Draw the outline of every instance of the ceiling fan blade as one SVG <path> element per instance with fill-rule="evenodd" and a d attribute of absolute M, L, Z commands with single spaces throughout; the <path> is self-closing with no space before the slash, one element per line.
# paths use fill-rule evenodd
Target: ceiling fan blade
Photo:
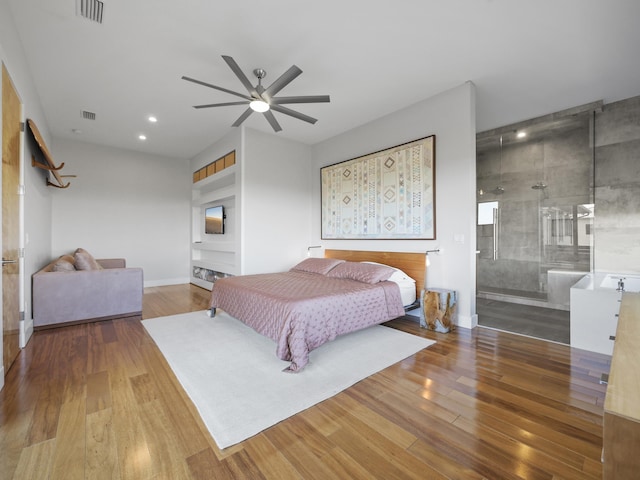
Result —
<path fill-rule="evenodd" d="M 318 120 L 314 118 L 279 105 L 271 104 L 271 109 L 278 112 L 285 114 L 312 124 L 315 124 Z"/>
<path fill-rule="evenodd" d="M 280 105 L 284 104 L 305 103 L 325 103 L 330 102 L 330 95 L 316 95 L 314 96 L 299 96 L 281 97 L 271 98 L 270 101 L 271 104 L 276 104 Z"/>
<path fill-rule="evenodd" d="M 265 112 L 263 112 L 263 114 L 272 127 L 275 132 L 278 132 L 282 130 L 281 126 L 280 126 L 272 112 L 269 110 Z"/>
<path fill-rule="evenodd" d="M 237 127 L 241 125 L 253 112 L 252 108 L 247 108 L 243 113 L 232 125 L 232 126 Z"/>
<path fill-rule="evenodd" d="M 255 87 L 251 83 L 239 66 L 232 57 L 223 55 L 222 57 L 247 90 L 252 96 L 256 96 Z"/>
<path fill-rule="evenodd" d="M 246 105 L 250 102 L 246 101 L 237 102 L 233 102 L 221 103 L 213 104 L 197 105 L 193 107 L 197 109 L 198 109 L 214 107 L 231 106 L 238 105 Z"/>
<path fill-rule="evenodd" d="M 269 99 L 275 95 L 299 75 L 302 73 L 302 70 L 295 65 L 293 65 L 283 74 L 270 85 L 264 92 Z"/>
<path fill-rule="evenodd" d="M 188 81 L 201 85 L 211 88 L 243 98 L 250 101 L 254 99 L 249 96 L 220 87 L 198 80 L 186 76 L 182 76 L 181 78 Z"/>

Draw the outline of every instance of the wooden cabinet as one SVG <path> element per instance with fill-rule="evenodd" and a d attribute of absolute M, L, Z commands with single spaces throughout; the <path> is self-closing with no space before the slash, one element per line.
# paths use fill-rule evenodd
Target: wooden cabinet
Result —
<path fill-rule="evenodd" d="M 199 182 L 225 169 L 235 165 L 235 155 L 236 157 L 235 150 L 206 165 L 193 173 L 193 183 Z"/>
<path fill-rule="evenodd" d="M 640 307 L 640 293 L 623 293 L 610 372 L 604 407 L 603 438 L 603 479 L 637 479 L 640 471 Z"/>

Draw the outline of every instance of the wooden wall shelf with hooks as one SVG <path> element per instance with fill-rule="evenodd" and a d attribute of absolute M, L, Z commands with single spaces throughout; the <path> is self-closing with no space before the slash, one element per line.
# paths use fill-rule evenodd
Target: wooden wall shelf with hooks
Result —
<path fill-rule="evenodd" d="M 64 162 L 57 166 L 54 163 L 52 156 L 47 147 L 42 136 L 33 120 L 27 118 L 27 122 L 32 133 L 42 153 L 46 163 L 37 162 L 35 155 L 32 155 L 32 166 L 49 172 L 56 181 L 52 182 L 47 178 L 47 185 L 63 189 L 69 187 L 70 182 L 64 183 L 63 178 L 76 177 L 75 175 L 61 175 L 60 171 L 64 166 Z"/>

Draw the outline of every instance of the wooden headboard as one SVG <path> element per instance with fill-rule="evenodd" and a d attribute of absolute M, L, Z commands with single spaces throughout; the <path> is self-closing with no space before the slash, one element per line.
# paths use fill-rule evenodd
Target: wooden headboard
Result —
<path fill-rule="evenodd" d="M 400 269 L 416 281 L 417 295 L 424 288 L 425 266 L 425 253 L 391 252 L 363 251 L 325 249 L 325 257 L 357 262 L 370 261 L 385 264 Z"/>

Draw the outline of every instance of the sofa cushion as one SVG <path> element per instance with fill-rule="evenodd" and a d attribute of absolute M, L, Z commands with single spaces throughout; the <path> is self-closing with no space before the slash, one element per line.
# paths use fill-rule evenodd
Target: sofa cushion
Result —
<path fill-rule="evenodd" d="M 91 254 L 82 248 L 78 248 L 74 253 L 75 267 L 78 270 L 102 270 L 103 268 L 95 259 Z"/>
<path fill-rule="evenodd" d="M 71 254 L 64 254 L 66 255 L 62 255 L 59 259 L 63 259 L 72 264 L 76 263 L 75 262 L 74 256 Z"/>
<path fill-rule="evenodd" d="M 63 255 L 56 260 L 51 267 L 51 271 L 56 272 L 68 272 L 76 270 L 74 265 L 75 261 L 73 256 L 69 255 Z"/>

